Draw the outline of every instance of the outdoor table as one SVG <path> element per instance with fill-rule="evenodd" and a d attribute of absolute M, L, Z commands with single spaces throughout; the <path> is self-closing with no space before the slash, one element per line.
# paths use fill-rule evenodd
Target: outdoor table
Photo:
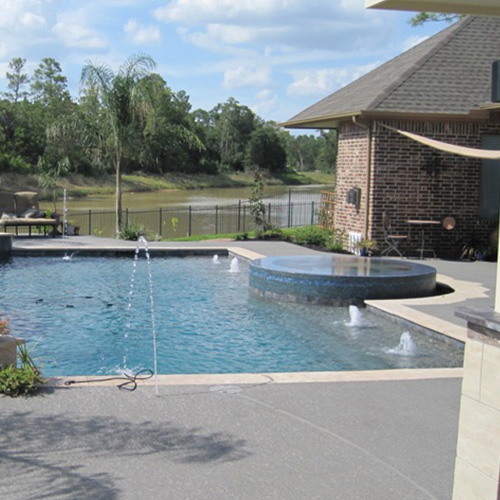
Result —
<path fill-rule="evenodd" d="M 420 260 L 424 259 L 423 258 L 424 252 L 432 252 L 435 259 L 436 257 L 435 250 L 431 248 L 425 249 L 425 232 L 426 228 L 437 225 L 441 225 L 441 221 L 429 220 L 425 220 L 413 219 L 406 222 L 411 226 L 415 226 L 420 227 L 421 231 L 421 245 L 419 250 L 420 252 Z"/>

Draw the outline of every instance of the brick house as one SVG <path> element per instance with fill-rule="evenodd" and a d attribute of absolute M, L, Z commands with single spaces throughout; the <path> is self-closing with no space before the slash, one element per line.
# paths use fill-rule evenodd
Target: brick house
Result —
<path fill-rule="evenodd" d="M 475 159 L 442 152 L 413 141 L 384 125 L 448 143 L 479 149 L 500 150 L 500 103 L 492 101 L 492 63 L 500 59 L 500 18 L 468 16 L 296 115 L 283 125 L 289 128 L 338 129 L 338 152 L 336 170 L 336 186 L 332 224 L 354 238 L 362 236 L 383 241 L 383 212 L 390 213 L 393 233 L 408 234 L 410 230 L 407 220 L 416 219 L 443 221 L 445 217 L 453 217 L 457 223 L 453 231 L 436 224 L 426 229 L 426 241 L 441 256 L 459 255 L 462 245 L 472 239 L 482 246 L 487 246 L 492 239 L 496 243 L 500 198 L 500 161 Z M 413 237 L 401 246 L 408 255 L 419 247 L 419 238 Z M 359 194 L 359 203 L 353 203 L 353 193 Z"/>

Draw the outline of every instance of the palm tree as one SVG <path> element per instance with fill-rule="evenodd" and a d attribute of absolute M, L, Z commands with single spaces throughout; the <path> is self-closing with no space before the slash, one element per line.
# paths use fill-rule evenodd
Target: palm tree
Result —
<path fill-rule="evenodd" d="M 144 113 L 152 107 L 148 82 L 148 77 L 156 65 L 151 57 L 144 55 L 133 55 L 127 59 L 116 74 L 105 64 L 93 64 L 88 61 L 82 70 L 81 79 L 82 86 L 89 86 L 97 93 L 105 115 L 108 126 L 107 132 L 113 151 L 113 159 L 116 175 L 116 232 L 118 236 L 122 229 L 122 171 L 121 167 L 124 150 L 131 136 L 134 126 Z"/>

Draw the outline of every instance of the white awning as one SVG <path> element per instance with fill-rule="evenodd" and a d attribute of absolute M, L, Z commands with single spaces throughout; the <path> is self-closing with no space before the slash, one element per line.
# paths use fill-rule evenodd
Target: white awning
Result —
<path fill-rule="evenodd" d="M 404 131 L 382 124 L 380 124 L 384 127 L 391 130 L 422 144 L 441 151 L 462 156 L 490 160 L 500 160 L 500 150 L 486 150 L 466 147 L 452 144 L 432 139 L 416 134 Z"/>

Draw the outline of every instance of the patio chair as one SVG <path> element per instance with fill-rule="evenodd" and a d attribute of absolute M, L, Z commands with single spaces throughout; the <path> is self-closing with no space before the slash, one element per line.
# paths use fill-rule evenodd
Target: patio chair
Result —
<path fill-rule="evenodd" d="M 392 252 L 394 252 L 401 257 L 404 257 L 398 247 L 402 241 L 408 239 L 408 235 L 395 234 L 392 232 L 391 225 L 390 217 L 388 212 L 383 212 L 383 224 L 384 238 L 385 248 L 381 251 L 381 255 L 385 255 L 387 256 Z"/>

